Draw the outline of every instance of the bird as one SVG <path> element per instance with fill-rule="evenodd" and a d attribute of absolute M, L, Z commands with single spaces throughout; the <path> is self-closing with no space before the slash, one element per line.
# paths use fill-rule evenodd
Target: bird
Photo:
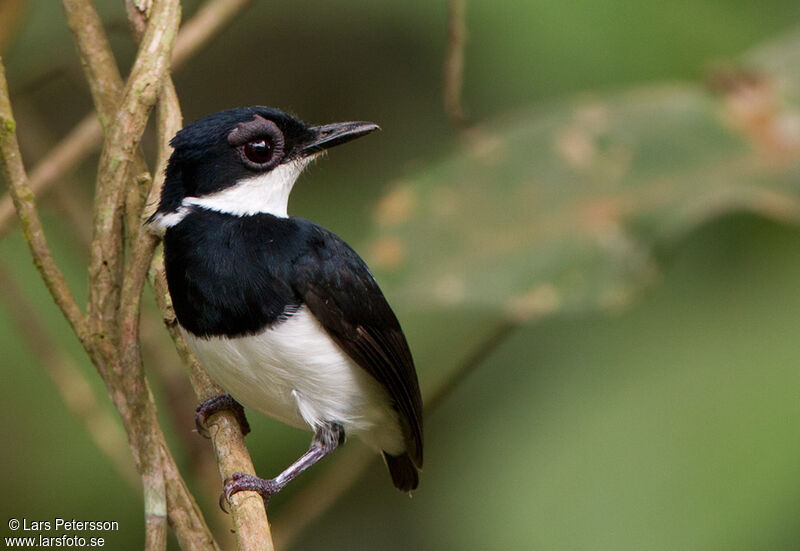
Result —
<path fill-rule="evenodd" d="M 224 409 L 233 410 L 245 434 L 250 431 L 243 408 L 254 410 L 292 426 L 311 430 L 314 436 L 306 453 L 271 480 L 239 472 L 226 479 L 220 501 L 222 507 L 237 491 L 256 490 L 266 503 L 293 479 L 339 447 L 352 435 L 383 456 L 394 486 L 405 493 L 417 488 L 423 461 L 422 400 L 413 358 L 399 322 L 363 259 L 336 234 L 305 218 L 287 215 L 289 195 L 304 168 L 333 147 L 381 129 L 372 122 L 346 122 L 314 126 L 276 108 L 253 106 L 223 110 L 188 124 L 175 135 L 157 208 L 147 221 L 148 228 L 162 236 L 166 279 L 178 326 L 196 358 L 225 392 L 199 403 L 195 419 L 201 433 L 210 415 Z"/>

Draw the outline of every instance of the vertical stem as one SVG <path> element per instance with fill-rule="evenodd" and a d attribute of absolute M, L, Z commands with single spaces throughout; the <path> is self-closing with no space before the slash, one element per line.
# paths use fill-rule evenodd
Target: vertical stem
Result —
<path fill-rule="evenodd" d="M 16 123 L 13 117 L 2 58 L 0 58 L 0 168 L 6 181 L 35 265 L 55 301 L 81 341 L 86 343 L 87 337 L 86 317 L 78 306 L 67 285 L 63 275 L 53 259 L 37 210 L 35 198 L 30 186 L 20 153 L 16 132 Z"/>
<path fill-rule="evenodd" d="M 30 173 L 29 180 L 30 188 L 40 199 L 61 176 L 67 175 L 96 148 L 102 136 L 101 128 L 93 112 L 72 129 L 68 136 L 64 138 L 46 154 Z M 14 204 L 9 194 L 0 199 L 0 239 L 10 232 L 16 220 Z"/>
<path fill-rule="evenodd" d="M 458 127 L 464 126 L 467 122 L 462 103 L 462 91 L 464 75 L 464 49 L 467 38 L 467 34 L 465 18 L 466 0 L 449 0 L 448 7 L 448 29 L 447 33 L 448 43 L 444 66 L 444 81 L 443 98 L 445 111 L 453 124 Z"/>

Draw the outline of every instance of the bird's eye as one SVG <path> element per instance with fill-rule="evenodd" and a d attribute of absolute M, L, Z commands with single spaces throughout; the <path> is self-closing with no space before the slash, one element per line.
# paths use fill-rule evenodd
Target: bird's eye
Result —
<path fill-rule="evenodd" d="M 257 172 L 264 172 L 270 170 L 276 166 L 283 160 L 285 139 L 282 132 L 275 123 L 256 114 L 251 121 L 240 122 L 227 136 L 227 143 L 234 148 L 241 162 L 250 170 Z"/>
<path fill-rule="evenodd" d="M 253 163 L 259 165 L 267 163 L 270 161 L 273 155 L 273 148 L 271 143 L 264 139 L 247 142 L 244 146 L 244 150 L 243 151 L 246 158 Z"/>

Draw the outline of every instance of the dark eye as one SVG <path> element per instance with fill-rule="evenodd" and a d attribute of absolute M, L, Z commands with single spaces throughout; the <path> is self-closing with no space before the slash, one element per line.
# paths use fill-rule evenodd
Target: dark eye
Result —
<path fill-rule="evenodd" d="M 257 172 L 264 172 L 272 169 L 282 161 L 284 156 L 284 137 L 282 132 L 275 123 L 255 114 L 252 120 L 241 122 L 228 134 L 227 139 L 228 144 L 235 149 L 236 153 L 243 164 L 250 170 Z"/>
<path fill-rule="evenodd" d="M 255 164 L 264 164 L 270 161 L 273 155 L 273 148 L 271 143 L 264 139 L 247 142 L 244 146 L 244 156 L 250 161 Z"/>

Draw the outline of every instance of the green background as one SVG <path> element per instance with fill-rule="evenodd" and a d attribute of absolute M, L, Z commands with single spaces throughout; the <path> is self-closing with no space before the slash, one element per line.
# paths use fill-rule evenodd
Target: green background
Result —
<path fill-rule="evenodd" d="M 414 498 L 397 494 L 377 460 L 363 480 L 294 543 L 297 549 L 793 549 L 800 547 L 800 315 L 800 233 L 796 227 L 728 209 L 665 243 L 648 243 L 660 273 L 620 309 L 577 308 L 518 328 L 426 418 L 426 466 Z M 458 163 L 461 140 L 441 110 L 441 70 L 446 40 L 446 4 L 439 1 L 302 2 L 258 2 L 175 76 L 186 122 L 234 105 L 267 104 L 290 110 L 308 121 L 375 120 L 384 131 L 334 152 L 302 177 L 292 197 L 290 211 L 330 227 L 368 257 L 370 243 L 385 232 L 375 220 L 376 205 L 396 181 L 452 185 L 450 163 Z M 749 48 L 793 29 L 800 19 L 798 2 L 686 1 L 664 3 L 576 1 L 498 2 L 468 1 L 465 101 L 470 119 L 507 129 L 524 112 L 545 113 L 587 93 L 612 96 L 640 85 L 686 81 L 702 89 L 712 67 L 729 65 Z M 105 534 L 108 549 L 140 549 L 143 541 L 141 495 L 129 489 L 95 447 L 82 424 L 68 412 L 48 378 L 21 341 L 16 324 L 3 310 L 0 315 L 2 421 L 0 425 L 0 533 L 8 536 L 7 519 L 49 520 L 54 517 L 119 520 L 121 532 Z M 15 40 L 3 54 L 22 137 L 27 133 L 24 112 L 37 119 L 51 145 L 92 107 L 61 10 L 50 0 L 31 1 Z M 400 275 L 377 271 L 406 329 L 427 397 L 436 381 L 478 346 L 503 314 L 502 306 L 480 300 L 480 289 L 458 305 L 407 301 Z M 23 288 L 27 298 L 102 393 L 102 386 L 46 294 L 18 232 L 0 241 L 0 258 Z M 252 414 L 253 434 L 247 438 L 258 473 L 271 477 L 306 449 L 308 435 Z M 56 204 L 45 202 L 43 210 L 53 249 L 81 303 L 85 298 L 85 254 Z M 101 10 L 123 69 L 135 54 L 120 5 L 104 1 Z M 192 451 L 182 446 L 181 427 L 163 413 L 164 424 L 185 473 L 191 471 Z M 276 524 L 297 490 L 315 482 L 313 471 L 273 500 L 269 514 Z M 88 202 L 93 178 L 93 161 L 76 174 L 76 197 Z M 47 148 L 29 136 L 24 156 L 30 168 Z M 512 261 L 497 265 L 526 283 L 528 274 Z M 420 289 L 434 285 L 417 269 L 411 282 Z M 671 167 L 672 159 L 657 149 L 651 162 Z M 162 412 L 169 409 L 170 395 L 157 384 Z M 204 511 L 215 516 L 213 498 L 203 498 Z M 189 478 L 192 488 L 221 484 Z M 509 296 L 520 289 L 502 288 L 485 291 Z M 199 3 L 184 2 L 184 20 Z M 789 179 L 797 183 L 798 170 L 788 169 Z M 543 159 L 556 153 L 536 150 Z"/>

